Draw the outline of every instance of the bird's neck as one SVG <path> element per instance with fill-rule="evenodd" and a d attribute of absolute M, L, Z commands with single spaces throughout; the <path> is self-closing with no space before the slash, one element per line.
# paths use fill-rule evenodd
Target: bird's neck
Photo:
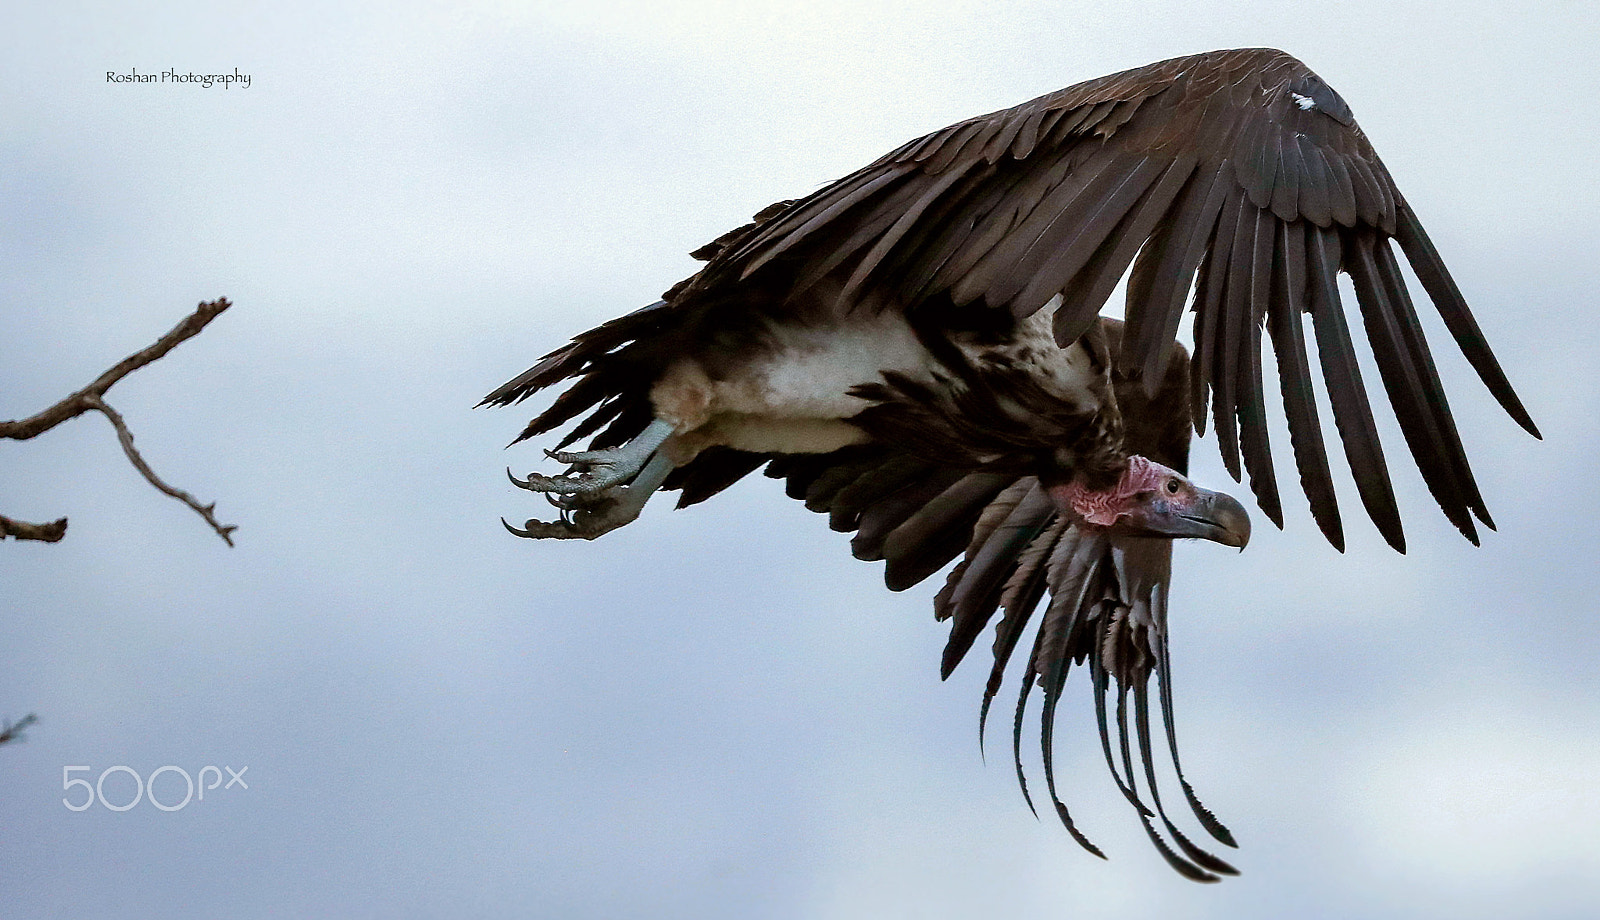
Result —
<path fill-rule="evenodd" d="M 1154 465 L 1144 457 L 1136 455 L 1125 459 L 1120 469 L 1112 468 L 1081 471 L 1070 480 L 1048 488 L 1051 498 L 1062 512 L 1096 526 L 1113 525 L 1134 495 L 1153 488 L 1152 478 L 1156 476 Z"/>

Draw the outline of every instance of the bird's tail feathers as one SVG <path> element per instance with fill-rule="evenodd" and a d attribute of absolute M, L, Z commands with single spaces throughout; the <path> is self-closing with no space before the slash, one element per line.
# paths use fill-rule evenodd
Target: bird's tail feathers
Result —
<path fill-rule="evenodd" d="M 577 378 L 545 411 L 533 419 L 512 444 L 549 431 L 590 410 L 594 410 L 567 434 L 556 450 L 599 431 L 590 446 L 594 450 L 621 445 L 637 435 L 652 419 L 648 399 L 648 375 L 642 373 L 630 347 L 659 333 L 666 318 L 667 301 L 659 301 L 575 336 L 571 342 L 545 356 L 538 363 L 487 395 L 478 405 L 506 406 L 519 402 L 544 389 Z"/>

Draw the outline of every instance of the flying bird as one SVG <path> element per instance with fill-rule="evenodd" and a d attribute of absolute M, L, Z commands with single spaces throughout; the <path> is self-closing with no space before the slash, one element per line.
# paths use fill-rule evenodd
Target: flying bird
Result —
<path fill-rule="evenodd" d="M 1030 619 L 1036 621 L 1013 715 L 1012 747 L 1019 783 L 1033 808 L 1021 757 L 1024 718 L 1033 687 L 1041 687 L 1040 740 L 1048 799 L 1069 833 L 1093 854 L 1104 855 L 1075 825 L 1056 787 L 1051 740 L 1056 708 L 1072 665 L 1087 666 L 1105 762 L 1157 849 L 1185 877 L 1210 882 L 1237 870 L 1187 837 L 1169 817 L 1159 792 L 1149 705 L 1154 692 L 1176 781 L 1198 823 L 1217 843 L 1236 844 L 1183 777 L 1173 725 L 1166 615 L 1173 539 L 1199 538 L 1243 549 L 1252 531 L 1244 505 L 1185 476 L 1191 436 L 1211 423 L 1225 466 L 1236 481 L 1246 474 L 1258 508 L 1280 528 L 1283 517 L 1266 424 L 1263 335 L 1272 343 L 1294 462 L 1314 521 L 1337 549 L 1345 545 L 1306 342 L 1308 319 L 1326 399 L 1362 505 L 1387 543 L 1404 552 L 1402 525 L 1336 277 L 1348 274 L 1377 367 L 1407 447 L 1444 515 L 1473 543 L 1492 521 L 1470 469 L 1392 244 L 1396 243 L 1472 367 L 1513 420 L 1539 437 L 1434 246 L 1340 96 L 1301 62 L 1278 50 L 1245 48 L 1177 58 L 1090 81 L 920 137 L 806 197 L 778 203 L 692 254 L 706 265 L 648 306 L 580 334 L 483 400 L 504 406 L 561 383 L 567 387 L 517 441 L 575 422 L 549 455 L 569 470 L 511 480 L 550 499 L 559 517 L 506 528 L 523 538 L 594 538 L 632 521 L 656 491 L 679 490 L 678 507 L 699 503 L 760 468 L 846 533 L 856 558 L 883 561 L 890 590 L 911 588 L 961 556 L 935 600 L 936 617 L 951 624 L 940 672 L 948 677 L 994 618 L 993 660 L 980 714 L 980 732 Z M 1098 315 L 1126 274 L 1125 322 Z M 1192 352 L 1176 341 L 1185 306 L 1193 312 Z"/>

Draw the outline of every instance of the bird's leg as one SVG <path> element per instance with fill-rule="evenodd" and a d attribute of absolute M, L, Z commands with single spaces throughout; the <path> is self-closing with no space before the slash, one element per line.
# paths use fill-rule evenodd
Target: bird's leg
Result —
<path fill-rule="evenodd" d="M 518 487 L 538 492 L 577 495 L 599 492 L 625 483 L 638 474 L 658 448 L 675 431 L 672 423 L 658 419 L 651 422 L 639 435 L 622 447 L 603 450 L 575 452 L 547 452 L 548 457 L 572 466 L 565 474 L 553 477 L 531 472 L 525 480 L 511 479 Z"/>
<path fill-rule="evenodd" d="M 593 539 L 635 520 L 646 503 L 675 466 L 664 453 L 657 452 L 628 484 L 612 486 L 602 491 L 595 491 L 552 498 L 552 502 L 564 509 L 561 520 L 550 522 L 529 519 L 520 530 L 501 519 L 507 530 L 518 536 L 530 538 Z"/>
<path fill-rule="evenodd" d="M 657 449 L 676 428 L 670 423 L 657 419 L 625 446 L 609 450 L 549 453 L 552 458 L 572 465 L 561 477 L 530 474 L 524 481 L 507 472 L 512 482 L 520 487 L 545 494 L 548 500 L 562 511 L 560 520 L 552 522 L 528 520 L 521 530 L 503 521 L 511 533 L 528 538 L 593 539 L 632 521 L 675 466 L 668 456 Z"/>

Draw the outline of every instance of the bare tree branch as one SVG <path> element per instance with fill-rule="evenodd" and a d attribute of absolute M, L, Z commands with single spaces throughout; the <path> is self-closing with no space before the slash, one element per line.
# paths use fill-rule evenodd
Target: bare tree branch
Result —
<path fill-rule="evenodd" d="M 30 713 L 14 724 L 7 720 L 0 721 L 0 744 L 17 740 L 25 740 L 22 732 L 37 721 L 37 715 Z"/>
<path fill-rule="evenodd" d="M 32 540 L 46 542 L 57 542 L 63 538 L 67 528 L 67 518 L 62 518 L 50 523 L 41 524 L 19 521 L 0 514 L 0 539 L 10 537 L 20 540 Z"/>
<path fill-rule="evenodd" d="M 105 393 L 127 374 L 161 358 L 177 345 L 199 333 L 212 320 L 232 305 L 225 297 L 214 301 L 201 303 L 195 311 L 153 344 L 122 360 L 87 386 L 38 414 L 22 420 L 0 422 L 0 438 L 19 440 L 30 439 L 88 411 L 98 411 L 110 420 L 131 463 L 158 490 L 184 503 L 197 512 L 230 547 L 234 545 L 230 535 L 237 527 L 221 525 L 214 516 L 215 503 L 202 505 L 188 493 L 170 486 L 158 477 L 133 446 L 133 436 L 123 417 L 104 400 Z M 0 537 L 55 542 L 63 538 L 67 525 L 66 517 L 48 524 L 32 524 L 0 516 Z"/>
<path fill-rule="evenodd" d="M 158 490 L 186 504 L 204 519 L 230 547 L 234 545 L 230 534 L 237 529 L 236 525 L 221 525 L 214 516 L 215 502 L 202 506 L 194 497 L 185 491 L 172 487 L 159 478 L 134 447 L 132 434 L 121 415 L 98 396 L 85 396 L 85 401 L 106 416 L 116 430 L 122 447 L 133 466 Z"/>

